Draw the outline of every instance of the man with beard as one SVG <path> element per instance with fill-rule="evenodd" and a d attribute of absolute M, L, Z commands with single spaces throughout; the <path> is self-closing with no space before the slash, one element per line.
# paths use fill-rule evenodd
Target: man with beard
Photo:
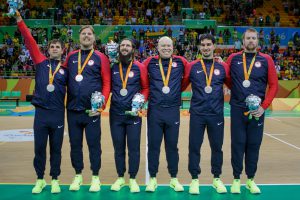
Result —
<path fill-rule="evenodd" d="M 83 132 L 85 131 L 86 138 L 89 150 L 89 155 L 92 173 L 92 178 L 91 185 L 89 189 L 90 192 L 96 192 L 100 190 L 100 181 L 98 176 L 101 165 L 101 146 L 100 142 L 101 136 L 100 122 L 101 118 L 99 112 L 86 114 L 86 110 L 91 110 L 91 94 L 97 91 L 103 93 L 106 102 L 109 97 L 111 85 L 111 77 L 109 61 L 106 56 L 93 48 L 95 40 L 94 30 L 92 26 L 87 25 L 80 28 L 80 49 L 72 52 L 67 56 L 66 65 L 69 71 L 67 102 L 67 113 L 69 133 L 71 148 L 71 157 L 72 165 L 75 170 L 76 175 L 68 190 L 75 191 L 79 190 L 82 183 L 82 177 L 81 173 L 84 167 L 83 160 L 82 144 L 83 140 Z M 103 110 L 105 107 L 105 103 L 102 108 Z"/>
<path fill-rule="evenodd" d="M 111 190 L 115 191 L 119 191 L 125 184 L 124 174 L 126 170 L 126 165 L 125 161 L 126 155 L 126 140 L 127 138 L 129 165 L 128 173 L 130 174 L 129 186 L 131 193 L 140 192 L 140 188 L 135 179 L 138 172 L 140 160 L 140 148 L 141 130 L 142 120 L 140 116 L 125 115 L 125 112 L 131 110 L 132 100 L 137 93 L 143 96 L 146 103 L 149 93 L 149 84 L 147 68 L 142 64 L 134 60 L 135 44 L 129 39 L 124 38 L 119 45 L 119 63 L 115 63 L 112 67 L 112 96 L 110 110 L 110 126 L 113 144 L 115 153 L 114 153 L 117 172 L 119 177 L 111 187 Z"/>
<path fill-rule="evenodd" d="M 45 57 L 40 51 L 38 46 L 35 40 L 30 33 L 19 12 L 16 12 L 16 18 L 18 27 L 24 39 L 26 47 L 29 51 L 36 68 L 35 85 L 35 91 L 32 103 L 35 107 L 34 126 L 34 162 L 33 162 L 37 177 L 36 183 L 32 191 L 33 194 L 41 193 L 46 186 L 46 182 L 44 179 L 44 173 L 46 165 L 46 151 L 48 138 L 49 136 L 50 156 L 50 176 L 52 176 L 51 187 L 51 193 L 61 193 L 58 178 L 61 172 L 60 166 L 61 164 L 61 150 L 63 141 L 64 129 L 64 118 L 65 108 L 64 101 L 66 92 L 66 88 L 68 76 L 67 70 L 61 66 L 61 57 L 63 53 L 63 44 L 60 40 L 54 39 L 49 42 L 48 47 L 49 58 Z"/>
<path fill-rule="evenodd" d="M 164 137 L 165 146 L 168 165 L 168 171 L 171 176 L 170 187 L 178 192 L 185 190 L 179 182 L 177 178 L 179 157 L 177 145 L 178 141 L 180 120 L 181 90 L 181 82 L 185 72 L 188 62 L 182 57 L 173 55 L 173 42 L 171 38 L 164 36 L 158 40 L 158 48 L 159 56 L 154 56 L 147 59 L 143 62 L 148 69 L 150 88 L 150 96 L 149 100 L 147 125 L 148 129 L 148 169 L 151 177 L 149 183 L 146 188 L 146 191 L 150 192 L 154 192 L 157 187 L 156 175 L 158 171 L 159 162 L 160 148 L 163 137 Z"/>
<path fill-rule="evenodd" d="M 261 192 L 259 188 L 254 182 L 254 178 L 257 168 L 260 147 L 263 135 L 264 119 L 264 112 L 272 102 L 278 90 L 278 82 L 274 62 L 270 56 L 257 51 L 258 43 L 258 32 L 254 29 L 251 28 L 246 30 L 243 36 L 243 41 L 244 51 L 230 55 L 227 61 L 229 67 L 231 79 L 231 97 L 230 101 L 231 109 L 231 160 L 233 171 L 234 180 L 231 189 L 231 193 L 240 193 L 240 175 L 243 169 L 243 160 L 245 155 L 245 171 L 248 179 L 246 183 L 246 188 L 250 190 L 251 193 L 256 194 Z M 250 111 L 251 115 L 256 118 L 249 119 L 249 117 L 245 115 L 249 110 L 245 101 L 247 97 L 252 94 L 260 98 L 262 103 L 256 110 Z M 267 84 L 269 86 L 267 94 L 266 93 Z"/>
<path fill-rule="evenodd" d="M 219 63 L 214 61 L 215 40 L 214 36 L 210 34 L 203 34 L 200 38 L 200 50 L 202 55 L 202 59 L 191 62 L 188 66 L 188 72 L 181 83 L 184 91 L 190 82 L 193 93 L 191 101 L 190 114 L 189 147 L 189 161 L 188 168 L 192 177 L 192 181 L 189 189 L 189 193 L 194 194 L 200 194 L 198 176 L 201 172 L 200 164 L 201 153 L 200 155 L 205 130 L 206 128 L 211 149 L 211 172 L 214 177 L 213 182 L 213 186 L 218 193 L 225 193 L 227 192 L 226 188 L 220 178 L 222 170 L 223 158 L 222 148 L 224 136 L 224 114 L 223 110 L 224 104 L 223 85 L 228 77 L 228 67 L 226 63 Z"/>

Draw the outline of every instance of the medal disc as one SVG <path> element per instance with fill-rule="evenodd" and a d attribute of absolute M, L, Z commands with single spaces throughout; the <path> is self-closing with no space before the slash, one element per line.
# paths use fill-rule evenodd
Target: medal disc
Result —
<path fill-rule="evenodd" d="M 55 90 L 55 86 L 52 84 L 48 84 L 47 87 L 47 91 L 49 92 L 53 92 Z"/>
<path fill-rule="evenodd" d="M 120 92 L 121 96 L 126 96 L 128 94 L 128 90 L 126 89 L 121 89 Z"/>
<path fill-rule="evenodd" d="M 168 86 L 164 86 L 162 89 L 162 91 L 164 94 L 168 94 L 170 92 L 170 88 Z"/>
<path fill-rule="evenodd" d="M 210 86 L 206 86 L 204 89 L 205 92 L 209 94 L 210 93 L 212 92 L 212 87 Z"/>
<path fill-rule="evenodd" d="M 242 84 L 243 86 L 243 87 L 247 88 L 250 87 L 250 83 L 251 84 L 249 80 L 244 80 Z"/>
<path fill-rule="evenodd" d="M 83 80 L 83 76 L 81 74 L 77 74 L 79 75 L 76 75 L 75 79 L 77 82 L 81 82 Z"/>

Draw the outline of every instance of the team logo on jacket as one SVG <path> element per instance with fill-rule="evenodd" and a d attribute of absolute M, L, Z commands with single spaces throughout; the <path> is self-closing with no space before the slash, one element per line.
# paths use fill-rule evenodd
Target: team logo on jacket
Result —
<path fill-rule="evenodd" d="M 261 66 L 261 62 L 257 61 L 257 63 L 256 61 L 254 65 L 256 66 L 254 67 L 260 68 Z"/>
<path fill-rule="evenodd" d="M 220 70 L 218 69 L 214 69 L 214 74 L 218 76 L 219 74 L 220 76 Z"/>
<path fill-rule="evenodd" d="M 65 74 L 64 69 L 59 69 L 59 73 L 62 75 L 64 75 Z"/>
<path fill-rule="evenodd" d="M 128 76 L 131 78 L 134 77 L 134 72 L 132 71 L 130 71 Z"/>
<path fill-rule="evenodd" d="M 178 66 L 177 63 L 178 62 L 173 62 L 172 64 L 172 68 L 173 66 L 174 68 Z"/>
<path fill-rule="evenodd" d="M 94 65 L 94 61 L 93 60 L 89 60 L 88 63 L 89 67 L 90 66 Z"/>

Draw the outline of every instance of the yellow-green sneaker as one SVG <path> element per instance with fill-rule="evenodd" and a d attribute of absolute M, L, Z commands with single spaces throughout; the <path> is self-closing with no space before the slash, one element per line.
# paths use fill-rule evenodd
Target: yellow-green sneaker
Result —
<path fill-rule="evenodd" d="M 231 187 L 231 193 L 236 194 L 240 194 L 241 192 L 241 188 L 240 190 L 241 184 L 240 183 L 240 179 L 234 179 L 232 184 Z"/>
<path fill-rule="evenodd" d="M 213 189 L 214 187 L 218 194 L 219 193 L 227 193 L 227 190 L 225 186 L 221 180 L 219 179 L 221 178 L 214 178 L 213 181 Z"/>
<path fill-rule="evenodd" d="M 101 184 L 100 180 L 98 176 L 92 176 L 91 185 L 89 189 L 90 192 L 96 192 L 100 191 L 101 187 L 100 189 Z"/>
<path fill-rule="evenodd" d="M 125 179 L 122 177 L 120 177 L 112 184 L 111 189 L 111 190 L 115 191 L 119 191 L 125 184 Z"/>
<path fill-rule="evenodd" d="M 253 194 L 260 194 L 261 192 L 259 188 L 256 184 L 253 179 L 248 179 L 246 183 L 246 188 Z"/>
<path fill-rule="evenodd" d="M 192 179 L 192 183 L 191 181 L 189 188 L 189 193 L 192 194 L 200 194 L 199 185 L 199 180 L 197 179 Z"/>
<path fill-rule="evenodd" d="M 132 193 L 136 193 L 140 192 L 140 189 L 138 183 L 137 184 L 136 179 L 130 179 L 129 182 L 129 186 L 131 194 Z"/>
<path fill-rule="evenodd" d="M 170 187 L 174 189 L 174 191 L 179 192 L 185 191 L 184 190 L 183 186 L 179 183 L 179 182 L 177 178 L 171 178 L 170 183 Z"/>
<path fill-rule="evenodd" d="M 45 180 L 43 179 L 37 179 L 35 185 L 32 190 L 33 195 L 34 194 L 38 194 L 42 192 L 42 191 L 46 186 L 47 185 Z"/>
<path fill-rule="evenodd" d="M 148 192 L 155 192 L 155 191 L 157 187 L 157 181 L 155 177 L 151 177 L 153 178 L 150 178 L 150 180 L 147 186 L 146 187 L 145 191 Z"/>
<path fill-rule="evenodd" d="M 72 183 L 71 184 L 69 188 L 70 191 L 77 191 L 79 190 L 82 183 L 82 176 L 83 175 L 79 174 L 75 176 Z"/>
<path fill-rule="evenodd" d="M 55 194 L 56 193 L 60 193 L 61 191 L 60 184 L 59 186 L 59 181 L 55 179 L 54 178 L 51 182 L 51 193 Z"/>

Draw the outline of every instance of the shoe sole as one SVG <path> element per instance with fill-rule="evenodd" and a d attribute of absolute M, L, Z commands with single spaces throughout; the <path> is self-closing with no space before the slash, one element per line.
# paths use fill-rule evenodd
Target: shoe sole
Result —
<path fill-rule="evenodd" d="M 40 192 L 33 192 L 32 190 L 32 194 L 40 194 L 46 186 L 46 183 L 42 188 Z"/>
<path fill-rule="evenodd" d="M 220 194 L 224 194 L 227 193 L 227 189 L 226 191 L 218 191 L 216 186 L 212 185 L 212 186 L 216 191 L 216 192 Z"/>
<path fill-rule="evenodd" d="M 175 186 L 170 184 L 169 186 L 173 189 L 175 190 L 173 191 L 179 192 L 183 192 L 184 190 L 185 189 L 177 190 L 176 191 Z"/>
<path fill-rule="evenodd" d="M 69 191 L 79 191 L 80 189 L 81 184 L 80 184 L 78 189 L 70 188 L 69 187 Z"/>
<path fill-rule="evenodd" d="M 120 184 L 120 189 L 117 190 L 117 189 L 110 188 L 111 191 L 116 191 L 117 192 L 121 190 L 125 185 L 125 183 L 121 185 Z"/>
<path fill-rule="evenodd" d="M 199 192 L 193 192 L 189 191 L 189 194 L 195 195 L 199 195 L 200 194 L 200 190 Z"/>
<path fill-rule="evenodd" d="M 90 190 L 88 191 L 93 193 L 94 192 L 98 192 L 102 189 L 101 188 L 98 190 Z"/>
<path fill-rule="evenodd" d="M 229 191 L 233 194 L 240 194 L 242 192 L 240 191 L 233 191 L 231 190 Z"/>
<path fill-rule="evenodd" d="M 252 192 L 250 187 L 247 185 L 246 184 L 246 189 L 248 189 L 251 194 L 260 194 L 262 192 Z"/>
<path fill-rule="evenodd" d="M 131 191 L 130 189 L 131 194 L 132 193 L 139 193 L 141 191 L 139 190 Z"/>
<path fill-rule="evenodd" d="M 51 191 L 52 194 L 56 194 L 62 192 L 60 191 Z"/>
<path fill-rule="evenodd" d="M 146 190 L 144 191 L 149 192 L 155 192 L 157 188 L 157 185 L 155 185 L 154 190 L 150 190 L 146 188 Z"/>

